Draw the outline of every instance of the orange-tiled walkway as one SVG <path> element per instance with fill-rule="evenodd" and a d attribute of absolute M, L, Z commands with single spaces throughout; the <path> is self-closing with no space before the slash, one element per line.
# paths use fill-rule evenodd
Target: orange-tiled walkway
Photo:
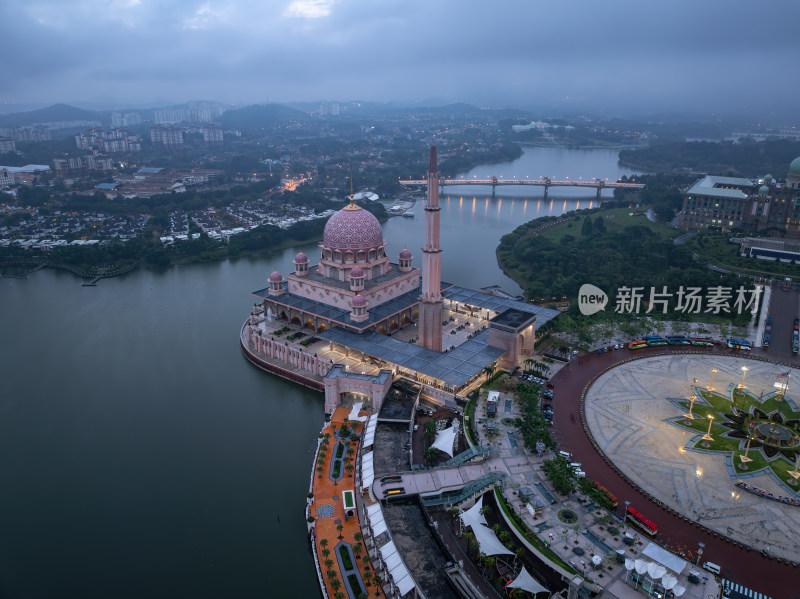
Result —
<path fill-rule="evenodd" d="M 342 584 L 337 590 L 347 597 L 346 586 L 341 574 L 337 557 L 333 548 L 341 541 L 347 542 L 354 548 L 357 543 L 361 542 L 362 548 L 356 558 L 360 575 L 366 587 L 367 582 L 365 576 L 366 569 L 362 559 L 367 553 L 364 540 L 357 541 L 354 534 L 362 532 L 355 507 L 356 516 L 345 521 L 343 498 L 343 491 L 354 490 L 354 495 L 359 492 L 355 487 L 354 470 L 342 470 L 343 476 L 335 485 L 330 476 L 331 462 L 335 455 L 336 441 L 333 436 L 332 425 L 338 430 L 344 423 L 352 430 L 356 428 L 359 433 L 363 432 L 364 423 L 344 422 L 350 412 L 349 408 L 338 407 L 335 411 L 329 424 L 322 432 L 331 434 L 325 456 L 322 461 L 314 464 L 313 502 L 310 507 L 310 515 L 315 516 L 315 548 L 329 597 L 334 597 L 336 592 L 327 574 L 327 570 L 334 570 L 338 576 L 334 578 Z M 333 517 L 317 517 L 317 509 L 325 505 L 334 507 Z M 366 589 L 370 596 L 374 596 L 377 589 L 374 581 Z M 350 444 L 357 453 L 360 441 Z M 327 558 L 322 553 L 326 547 L 330 552 Z M 327 539 L 327 546 L 323 548 L 321 539 Z M 329 568 L 325 563 L 326 559 L 333 560 Z M 337 530 L 337 520 L 343 527 L 341 531 Z M 350 463 L 355 467 L 355 452 Z M 325 451 L 324 439 L 319 452 Z M 321 473 L 316 469 L 320 464 L 323 469 Z M 368 569 L 374 574 L 371 562 Z M 367 414 L 363 411 L 358 415 L 362 416 Z"/>

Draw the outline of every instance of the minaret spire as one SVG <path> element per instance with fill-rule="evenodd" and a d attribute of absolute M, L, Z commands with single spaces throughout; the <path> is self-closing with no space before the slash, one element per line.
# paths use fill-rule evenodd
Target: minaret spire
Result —
<path fill-rule="evenodd" d="M 419 323 L 419 344 L 429 349 L 440 352 L 442 348 L 442 329 L 443 307 L 441 292 L 441 255 L 442 251 L 439 245 L 440 229 L 440 209 L 438 204 L 439 186 L 439 174 L 438 170 L 436 146 L 431 146 L 427 188 L 427 201 L 425 209 L 426 243 L 423 249 L 422 272 L 422 293 L 420 298 Z"/>

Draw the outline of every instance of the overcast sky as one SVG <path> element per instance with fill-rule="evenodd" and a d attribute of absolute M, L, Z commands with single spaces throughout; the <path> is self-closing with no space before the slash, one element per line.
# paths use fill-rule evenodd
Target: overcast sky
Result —
<path fill-rule="evenodd" d="M 784 113 L 800 116 L 800 0 L 602 0 L 281 0 L 1 0 L 0 52 L 4 58 L 0 100 L 4 102 L 107 102 L 138 105 L 205 99 L 238 104 L 300 100 L 440 100 L 535 108 L 562 105 L 620 113 L 635 108 L 682 111 Z"/>

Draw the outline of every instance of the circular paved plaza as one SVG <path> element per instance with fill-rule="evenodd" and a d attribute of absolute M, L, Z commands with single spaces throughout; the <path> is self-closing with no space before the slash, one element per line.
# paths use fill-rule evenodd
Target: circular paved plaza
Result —
<path fill-rule="evenodd" d="M 777 374 L 786 371 L 786 367 L 737 357 L 689 355 L 678 354 L 634 360 L 613 369 L 599 378 L 588 391 L 585 404 L 586 422 L 598 446 L 632 482 L 670 507 L 714 530 L 739 542 L 796 561 L 800 561 L 800 508 L 765 499 L 739 489 L 735 484 L 738 479 L 777 495 L 789 496 L 791 492 L 765 471 L 751 473 L 746 478 L 733 474 L 731 453 L 707 452 L 694 445 L 704 433 L 688 430 L 669 421 L 687 412 L 677 401 L 688 401 L 692 379 L 696 377 L 698 388 L 710 385 L 712 367 L 717 369 L 713 384 L 716 391 L 725 395 L 742 380 L 742 366 L 747 366 L 746 385 L 753 394 L 767 397 L 773 392 Z M 792 370 L 786 399 L 797 409 L 800 388 L 793 394 L 793 386 L 800 385 L 800 371 Z M 620 502 L 629 499 L 648 516 L 648 504 L 636 505 L 637 497 L 619 497 Z"/>

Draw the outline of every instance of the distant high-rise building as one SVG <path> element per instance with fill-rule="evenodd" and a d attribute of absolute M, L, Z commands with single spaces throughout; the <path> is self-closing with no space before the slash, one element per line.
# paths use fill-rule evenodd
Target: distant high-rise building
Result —
<path fill-rule="evenodd" d="M 16 150 L 14 139 L 7 137 L 0 137 L 0 154 L 12 152 L 15 152 Z"/>
<path fill-rule="evenodd" d="M 167 148 L 174 149 L 181 149 L 184 147 L 183 132 L 180 128 L 158 126 L 150 129 L 151 141 L 154 145 L 161 145 Z"/>
<path fill-rule="evenodd" d="M 223 145 L 223 132 L 222 128 L 213 123 L 208 126 L 201 129 L 203 136 L 205 146 L 214 146 Z"/>
<path fill-rule="evenodd" d="M 137 113 L 127 113 L 113 112 L 111 118 L 111 122 L 113 127 L 117 128 L 135 125 L 143 122 L 141 115 Z"/>

